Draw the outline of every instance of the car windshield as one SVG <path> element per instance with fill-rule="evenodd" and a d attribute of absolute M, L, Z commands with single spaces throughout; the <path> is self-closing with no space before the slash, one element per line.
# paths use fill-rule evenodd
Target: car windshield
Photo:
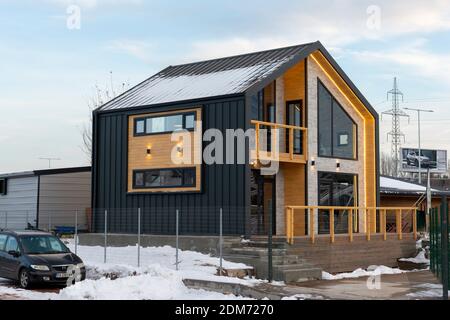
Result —
<path fill-rule="evenodd" d="M 21 237 L 21 242 L 25 253 L 30 254 L 52 254 L 67 253 L 71 251 L 55 236 L 39 235 L 34 235 L 32 236 L 25 236 Z"/>

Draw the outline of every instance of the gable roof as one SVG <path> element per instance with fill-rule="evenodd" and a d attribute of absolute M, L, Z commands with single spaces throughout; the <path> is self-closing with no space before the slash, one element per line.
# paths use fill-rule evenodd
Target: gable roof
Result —
<path fill-rule="evenodd" d="M 276 70 L 286 63 L 291 61 L 303 51 L 315 43 L 308 43 L 295 46 L 210 60 L 174 66 L 170 66 L 137 85 L 121 95 L 97 109 L 99 111 L 113 110 L 158 104 L 237 94 L 242 94 L 255 84 L 271 75 Z"/>
<path fill-rule="evenodd" d="M 84 166 L 82 167 L 76 167 L 62 168 L 48 169 L 36 170 L 19 172 L 9 173 L 0 173 L 0 179 L 9 178 L 20 178 L 37 176 L 41 176 L 57 174 L 63 174 L 83 172 L 90 172 L 92 167 L 88 166 Z"/>
<path fill-rule="evenodd" d="M 209 60 L 186 64 L 170 66 L 140 83 L 112 100 L 97 108 L 96 112 L 104 112 L 165 104 L 174 102 L 178 103 L 216 97 L 253 93 L 261 89 L 267 84 L 280 76 L 290 68 L 307 57 L 316 50 L 320 51 L 374 117 L 378 119 L 377 113 L 319 41 L 303 44 L 294 46 Z"/>

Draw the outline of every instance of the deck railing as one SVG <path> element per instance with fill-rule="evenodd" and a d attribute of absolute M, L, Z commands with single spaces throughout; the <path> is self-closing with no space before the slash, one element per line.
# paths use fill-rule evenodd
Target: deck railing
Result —
<path fill-rule="evenodd" d="M 320 234 L 329 234 L 331 243 L 335 243 L 336 232 L 335 213 L 340 211 L 346 220 L 346 230 L 340 230 L 340 234 L 347 234 L 350 242 L 352 242 L 355 234 L 365 234 L 368 241 L 370 241 L 373 234 L 382 234 L 384 240 L 387 240 L 387 234 L 395 231 L 399 240 L 403 240 L 403 233 L 412 233 L 414 238 L 417 239 L 417 207 L 354 207 L 332 206 L 286 206 L 286 237 L 288 243 L 293 244 L 296 236 L 309 236 L 312 243 L 315 243 L 316 236 Z M 409 221 L 403 217 L 405 213 L 411 217 L 410 221 L 412 225 L 409 232 L 403 230 L 404 226 L 403 222 Z M 395 221 L 387 226 L 387 215 L 394 213 Z M 320 218 L 328 218 L 325 224 L 320 225 Z M 301 233 L 305 234 L 296 235 L 296 228 Z M 322 228 L 322 233 L 315 229 L 317 225 L 317 229 Z M 361 225 L 363 228 L 362 233 L 360 229 Z M 363 223 L 359 223 L 361 217 Z M 324 226 L 328 225 L 328 231 Z M 298 214 L 301 209 L 301 214 Z"/>
<path fill-rule="evenodd" d="M 255 127 L 255 145 L 252 154 L 253 158 L 257 160 L 271 160 L 289 162 L 298 162 L 302 163 L 306 162 L 308 149 L 307 150 L 308 129 L 304 127 L 284 124 L 252 120 L 251 122 Z M 300 142 L 298 146 L 299 150 L 295 150 L 295 142 L 297 138 L 294 133 L 299 133 Z M 280 152 L 280 142 L 284 142 L 283 141 L 287 143 L 282 144 L 285 148 L 284 152 Z M 261 130 L 266 130 L 266 135 L 261 134 Z M 264 141 L 264 136 L 265 137 L 270 140 Z"/>

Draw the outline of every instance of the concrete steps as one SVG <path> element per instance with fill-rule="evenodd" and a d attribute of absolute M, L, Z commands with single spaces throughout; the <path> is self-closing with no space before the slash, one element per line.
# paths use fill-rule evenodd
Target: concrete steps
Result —
<path fill-rule="evenodd" d="M 317 279 L 321 279 L 322 274 L 322 270 L 311 264 L 308 260 L 297 254 L 292 254 L 288 253 L 288 249 L 285 242 L 281 242 L 274 243 L 272 251 L 273 279 L 279 281 L 283 281 L 287 283 L 307 281 Z M 224 257 L 225 259 L 254 266 L 257 278 L 267 279 L 268 275 L 268 256 L 267 241 L 250 241 L 241 244 L 239 247 L 231 247 L 224 251 Z"/>

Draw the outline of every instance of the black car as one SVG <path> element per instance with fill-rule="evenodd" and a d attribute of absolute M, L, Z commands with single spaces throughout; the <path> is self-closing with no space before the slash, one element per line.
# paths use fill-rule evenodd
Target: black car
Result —
<path fill-rule="evenodd" d="M 81 259 L 70 251 L 59 238 L 49 233 L 40 231 L 8 231 L 0 230 L 0 277 L 18 281 L 21 288 L 27 288 L 31 285 L 37 283 L 45 283 L 59 285 L 68 285 L 77 281 L 81 281 L 85 279 L 86 271 L 85 267 Z"/>

